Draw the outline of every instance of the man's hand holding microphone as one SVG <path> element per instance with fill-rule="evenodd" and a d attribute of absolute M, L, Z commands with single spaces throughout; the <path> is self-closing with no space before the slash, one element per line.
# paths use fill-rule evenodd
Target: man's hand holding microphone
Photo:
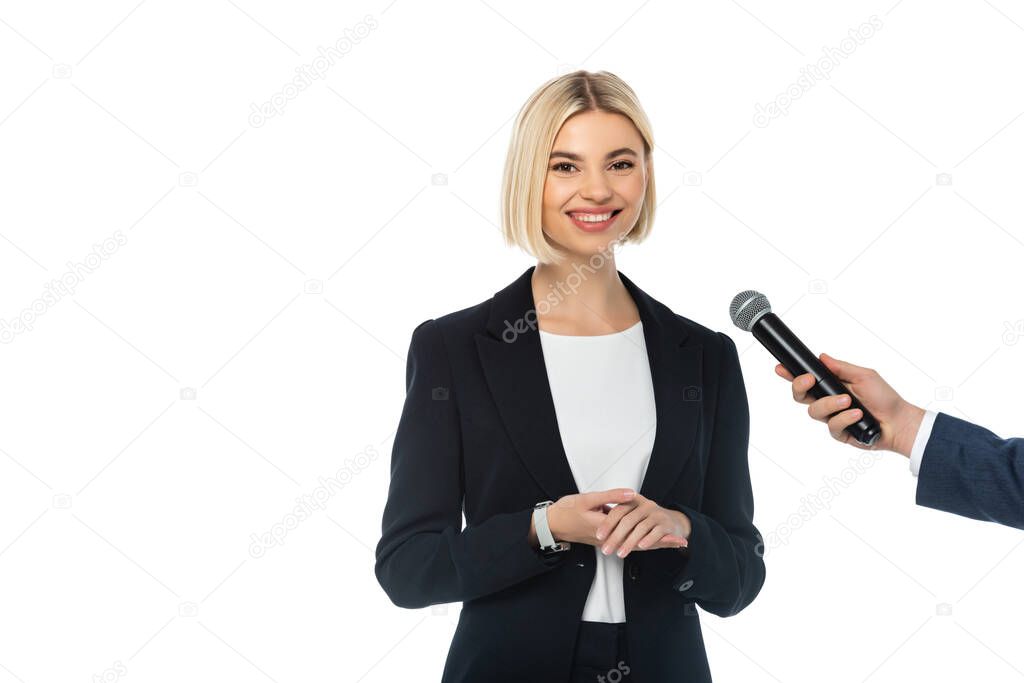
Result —
<path fill-rule="evenodd" d="M 860 443 L 845 429 L 862 418 L 864 412 L 858 408 L 850 408 L 851 398 L 850 392 L 815 399 L 808 392 L 818 382 L 812 373 L 806 373 L 794 376 L 780 363 L 775 366 L 775 373 L 790 382 L 794 401 L 808 406 L 808 413 L 811 418 L 827 424 L 831 436 L 838 441 L 866 450 L 888 450 L 909 457 L 925 411 L 902 398 L 875 370 L 858 366 L 821 353 L 819 358 L 825 365 L 859 400 L 879 421 L 882 435 L 870 446 Z"/>
<path fill-rule="evenodd" d="M 747 289 L 735 296 L 730 305 L 730 316 L 737 327 L 751 333 L 779 362 L 775 367 L 776 374 L 790 382 L 794 401 L 807 405 L 810 418 L 826 423 L 833 439 L 866 450 L 890 450 L 910 458 L 910 472 L 919 479 L 914 500 L 920 505 L 970 518 L 1024 529 L 1024 438 L 1003 439 L 985 428 L 943 412 L 922 409 L 906 401 L 875 371 L 823 354 L 816 357 L 773 312 L 764 294 Z"/>

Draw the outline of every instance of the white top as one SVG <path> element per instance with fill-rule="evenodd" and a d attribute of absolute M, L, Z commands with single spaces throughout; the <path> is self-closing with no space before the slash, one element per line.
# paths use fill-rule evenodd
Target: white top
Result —
<path fill-rule="evenodd" d="M 654 443 L 656 424 L 656 406 L 642 323 L 638 322 L 628 329 L 612 334 L 592 336 L 561 335 L 539 330 L 542 349 L 561 439 L 578 490 L 582 493 L 621 487 L 640 488 Z M 584 621 L 625 622 L 623 592 L 623 560 L 614 553 L 606 556 L 595 545 L 596 571 L 582 615 Z"/>

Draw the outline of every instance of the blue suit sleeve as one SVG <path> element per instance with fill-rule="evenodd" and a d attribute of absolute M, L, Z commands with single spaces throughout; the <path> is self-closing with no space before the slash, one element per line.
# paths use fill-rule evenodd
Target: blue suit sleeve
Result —
<path fill-rule="evenodd" d="M 989 430 L 948 414 L 939 412 L 936 418 L 921 460 L 916 497 L 916 504 L 974 519 L 994 522 L 1024 530 L 1024 438 L 1002 439 Z"/>

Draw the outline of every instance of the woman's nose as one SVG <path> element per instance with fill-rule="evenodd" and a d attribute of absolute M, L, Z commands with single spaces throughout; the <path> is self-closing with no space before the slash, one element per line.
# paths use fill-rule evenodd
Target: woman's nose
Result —
<path fill-rule="evenodd" d="M 584 181 L 580 188 L 580 194 L 583 198 L 600 203 L 605 200 L 610 199 L 612 192 L 610 187 L 601 174 L 588 176 Z"/>

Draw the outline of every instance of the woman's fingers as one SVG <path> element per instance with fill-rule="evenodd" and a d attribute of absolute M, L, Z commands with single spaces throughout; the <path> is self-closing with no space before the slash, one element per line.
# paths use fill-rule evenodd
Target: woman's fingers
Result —
<path fill-rule="evenodd" d="M 682 537 L 669 534 L 665 534 L 653 542 L 647 541 L 653 535 L 649 533 L 634 550 L 650 550 L 666 548 L 678 549 L 688 546 L 688 541 Z"/>
<path fill-rule="evenodd" d="M 634 503 L 623 503 L 616 506 L 609 511 L 599 527 L 595 531 L 597 540 L 602 541 L 606 539 L 618 525 L 620 520 L 629 512 L 636 507 Z"/>
<path fill-rule="evenodd" d="M 668 530 L 660 525 L 654 524 L 650 517 L 639 521 L 634 527 L 628 535 L 617 551 L 618 557 L 625 558 L 632 551 L 643 538 L 653 531 L 657 531 L 660 535 L 664 535 Z"/>
<path fill-rule="evenodd" d="M 674 548 L 685 547 L 688 545 L 688 541 L 680 536 L 669 533 L 667 528 L 660 525 L 653 527 L 636 545 L 634 549 L 641 550 L 645 550 L 665 548 Z"/>
<path fill-rule="evenodd" d="M 637 548 L 646 550 L 656 545 L 663 538 L 668 535 L 662 531 L 657 527 L 650 530 L 648 534 L 641 539 L 637 544 Z"/>
<path fill-rule="evenodd" d="M 671 526 L 664 524 L 651 524 L 652 517 L 648 517 L 637 524 L 618 550 L 618 555 L 624 559 L 632 550 L 646 550 L 666 548 L 679 548 L 688 546 L 688 541 L 684 538 L 671 533 Z"/>
<path fill-rule="evenodd" d="M 663 547 L 688 547 L 688 539 L 674 534 L 665 534 L 660 541 Z"/>
<path fill-rule="evenodd" d="M 632 488 L 616 488 L 603 491 L 584 493 L 579 495 L 587 510 L 591 510 L 600 508 L 605 505 L 622 503 L 631 501 L 637 494 Z"/>
<path fill-rule="evenodd" d="M 607 540 L 602 547 L 602 552 L 607 555 L 613 552 L 623 544 L 638 522 L 646 516 L 646 512 L 638 506 L 634 506 L 618 519 L 613 529 L 607 535 Z M 613 520 L 609 519 L 602 526 L 608 524 Z"/>
<path fill-rule="evenodd" d="M 666 521 L 664 510 L 638 493 L 634 502 L 619 505 L 608 513 L 596 532 L 598 540 L 607 539 L 601 547 L 602 552 L 606 555 L 617 551 L 618 556 L 624 558 L 634 549 L 644 550 L 649 549 L 686 547 L 689 543 L 684 537 L 673 534 L 676 525 Z"/>

